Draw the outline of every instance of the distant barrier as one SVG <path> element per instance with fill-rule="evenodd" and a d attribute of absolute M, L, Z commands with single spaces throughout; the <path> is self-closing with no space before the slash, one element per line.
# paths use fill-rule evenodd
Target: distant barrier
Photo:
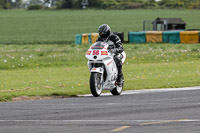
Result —
<path fill-rule="evenodd" d="M 83 34 L 79 34 L 75 35 L 75 43 L 79 45 L 90 44 L 91 44 L 95 43 L 99 36 L 99 34 L 97 33 L 85 33 Z M 115 34 L 119 36 L 122 42 L 124 42 L 124 32 L 113 32 L 113 34 Z"/>
<path fill-rule="evenodd" d="M 99 37 L 98 33 L 85 33 L 83 34 L 77 34 L 75 37 L 75 43 L 79 45 L 87 44 L 91 44 L 95 43 L 98 37 Z"/>
<path fill-rule="evenodd" d="M 75 37 L 75 43 L 79 45 L 83 44 L 82 43 L 82 34 L 77 34 Z"/>
<path fill-rule="evenodd" d="M 147 31 L 146 34 L 146 42 L 149 43 L 159 43 L 163 42 L 162 36 L 162 32 L 160 31 Z"/>
<path fill-rule="evenodd" d="M 179 43 L 181 42 L 180 39 L 180 31 L 165 31 L 167 32 L 163 32 L 163 42 L 166 43 L 176 43 L 174 44 Z"/>
<path fill-rule="evenodd" d="M 129 32 L 128 35 L 128 42 L 131 43 L 146 43 L 146 33 L 144 32 Z"/>
<path fill-rule="evenodd" d="M 186 31 L 181 30 L 177 31 L 156 31 L 138 32 L 129 32 L 128 35 L 128 43 L 167 43 L 179 44 L 180 43 L 200 43 L 200 31 Z M 84 34 L 77 34 L 75 37 L 75 43 L 79 45 L 86 44 L 91 44 L 95 43 L 98 37 L 99 37 L 98 33 L 86 33 Z M 118 35 L 122 41 L 122 42 L 126 42 L 124 40 L 124 33 L 122 32 L 114 32 L 114 34 Z"/>
<path fill-rule="evenodd" d="M 199 31 L 183 31 L 181 32 L 180 33 L 181 43 L 199 43 Z"/>
<path fill-rule="evenodd" d="M 183 43 L 200 43 L 200 31 L 186 31 L 181 30 L 177 31 L 156 31 L 138 32 L 129 32 L 128 35 L 128 42 L 131 43 L 162 43 L 160 42 L 168 43 L 172 43 L 176 44 Z"/>

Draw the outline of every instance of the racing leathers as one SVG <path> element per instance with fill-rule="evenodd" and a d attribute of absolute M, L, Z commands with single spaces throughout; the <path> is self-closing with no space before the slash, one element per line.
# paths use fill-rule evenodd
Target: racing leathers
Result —
<path fill-rule="evenodd" d="M 114 54 L 115 52 L 114 60 L 116 64 L 118 71 L 118 76 L 117 83 L 120 87 L 121 86 L 124 78 L 123 79 L 122 66 L 122 59 L 123 57 L 121 53 L 123 52 L 123 46 L 121 42 L 121 40 L 117 35 L 113 34 L 111 34 L 107 39 L 106 41 L 111 41 L 114 43 L 115 47 L 116 48 L 112 48 L 111 50 Z M 105 41 L 105 40 L 100 37 L 96 40 L 96 42 L 101 41 Z"/>

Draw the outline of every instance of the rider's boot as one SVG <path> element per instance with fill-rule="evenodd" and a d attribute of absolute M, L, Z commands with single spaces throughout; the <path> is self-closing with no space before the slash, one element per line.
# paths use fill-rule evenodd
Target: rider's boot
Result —
<path fill-rule="evenodd" d="M 123 74 L 119 74 L 121 75 L 118 75 L 117 83 L 119 87 L 122 87 L 123 81 L 124 83 L 123 78 Z"/>
<path fill-rule="evenodd" d="M 120 67 L 118 67 L 118 76 L 117 83 L 119 87 L 122 87 L 123 81 L 124 83 L 123 79 L 122 66 Z"/>

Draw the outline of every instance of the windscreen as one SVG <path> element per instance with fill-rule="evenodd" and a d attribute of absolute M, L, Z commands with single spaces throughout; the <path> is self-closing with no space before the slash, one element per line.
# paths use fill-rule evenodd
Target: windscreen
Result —
<path fill-rule="evenodd" d="M 106 45 L 108 44 L 101 42 L 98 42 L 94 43 L 91 47 L 91 49 L 103 49 L 105 46 Z"/>

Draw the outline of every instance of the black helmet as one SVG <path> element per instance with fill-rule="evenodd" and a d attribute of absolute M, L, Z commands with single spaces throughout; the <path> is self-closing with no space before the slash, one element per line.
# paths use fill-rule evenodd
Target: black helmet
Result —
<path fill-rule="evenodd" d="M 111 34 L 111 29 L 107 24 L 103 24 L 99 26 L 98 31 L 100 37 L 104 40 L 106 40 Z"/>

